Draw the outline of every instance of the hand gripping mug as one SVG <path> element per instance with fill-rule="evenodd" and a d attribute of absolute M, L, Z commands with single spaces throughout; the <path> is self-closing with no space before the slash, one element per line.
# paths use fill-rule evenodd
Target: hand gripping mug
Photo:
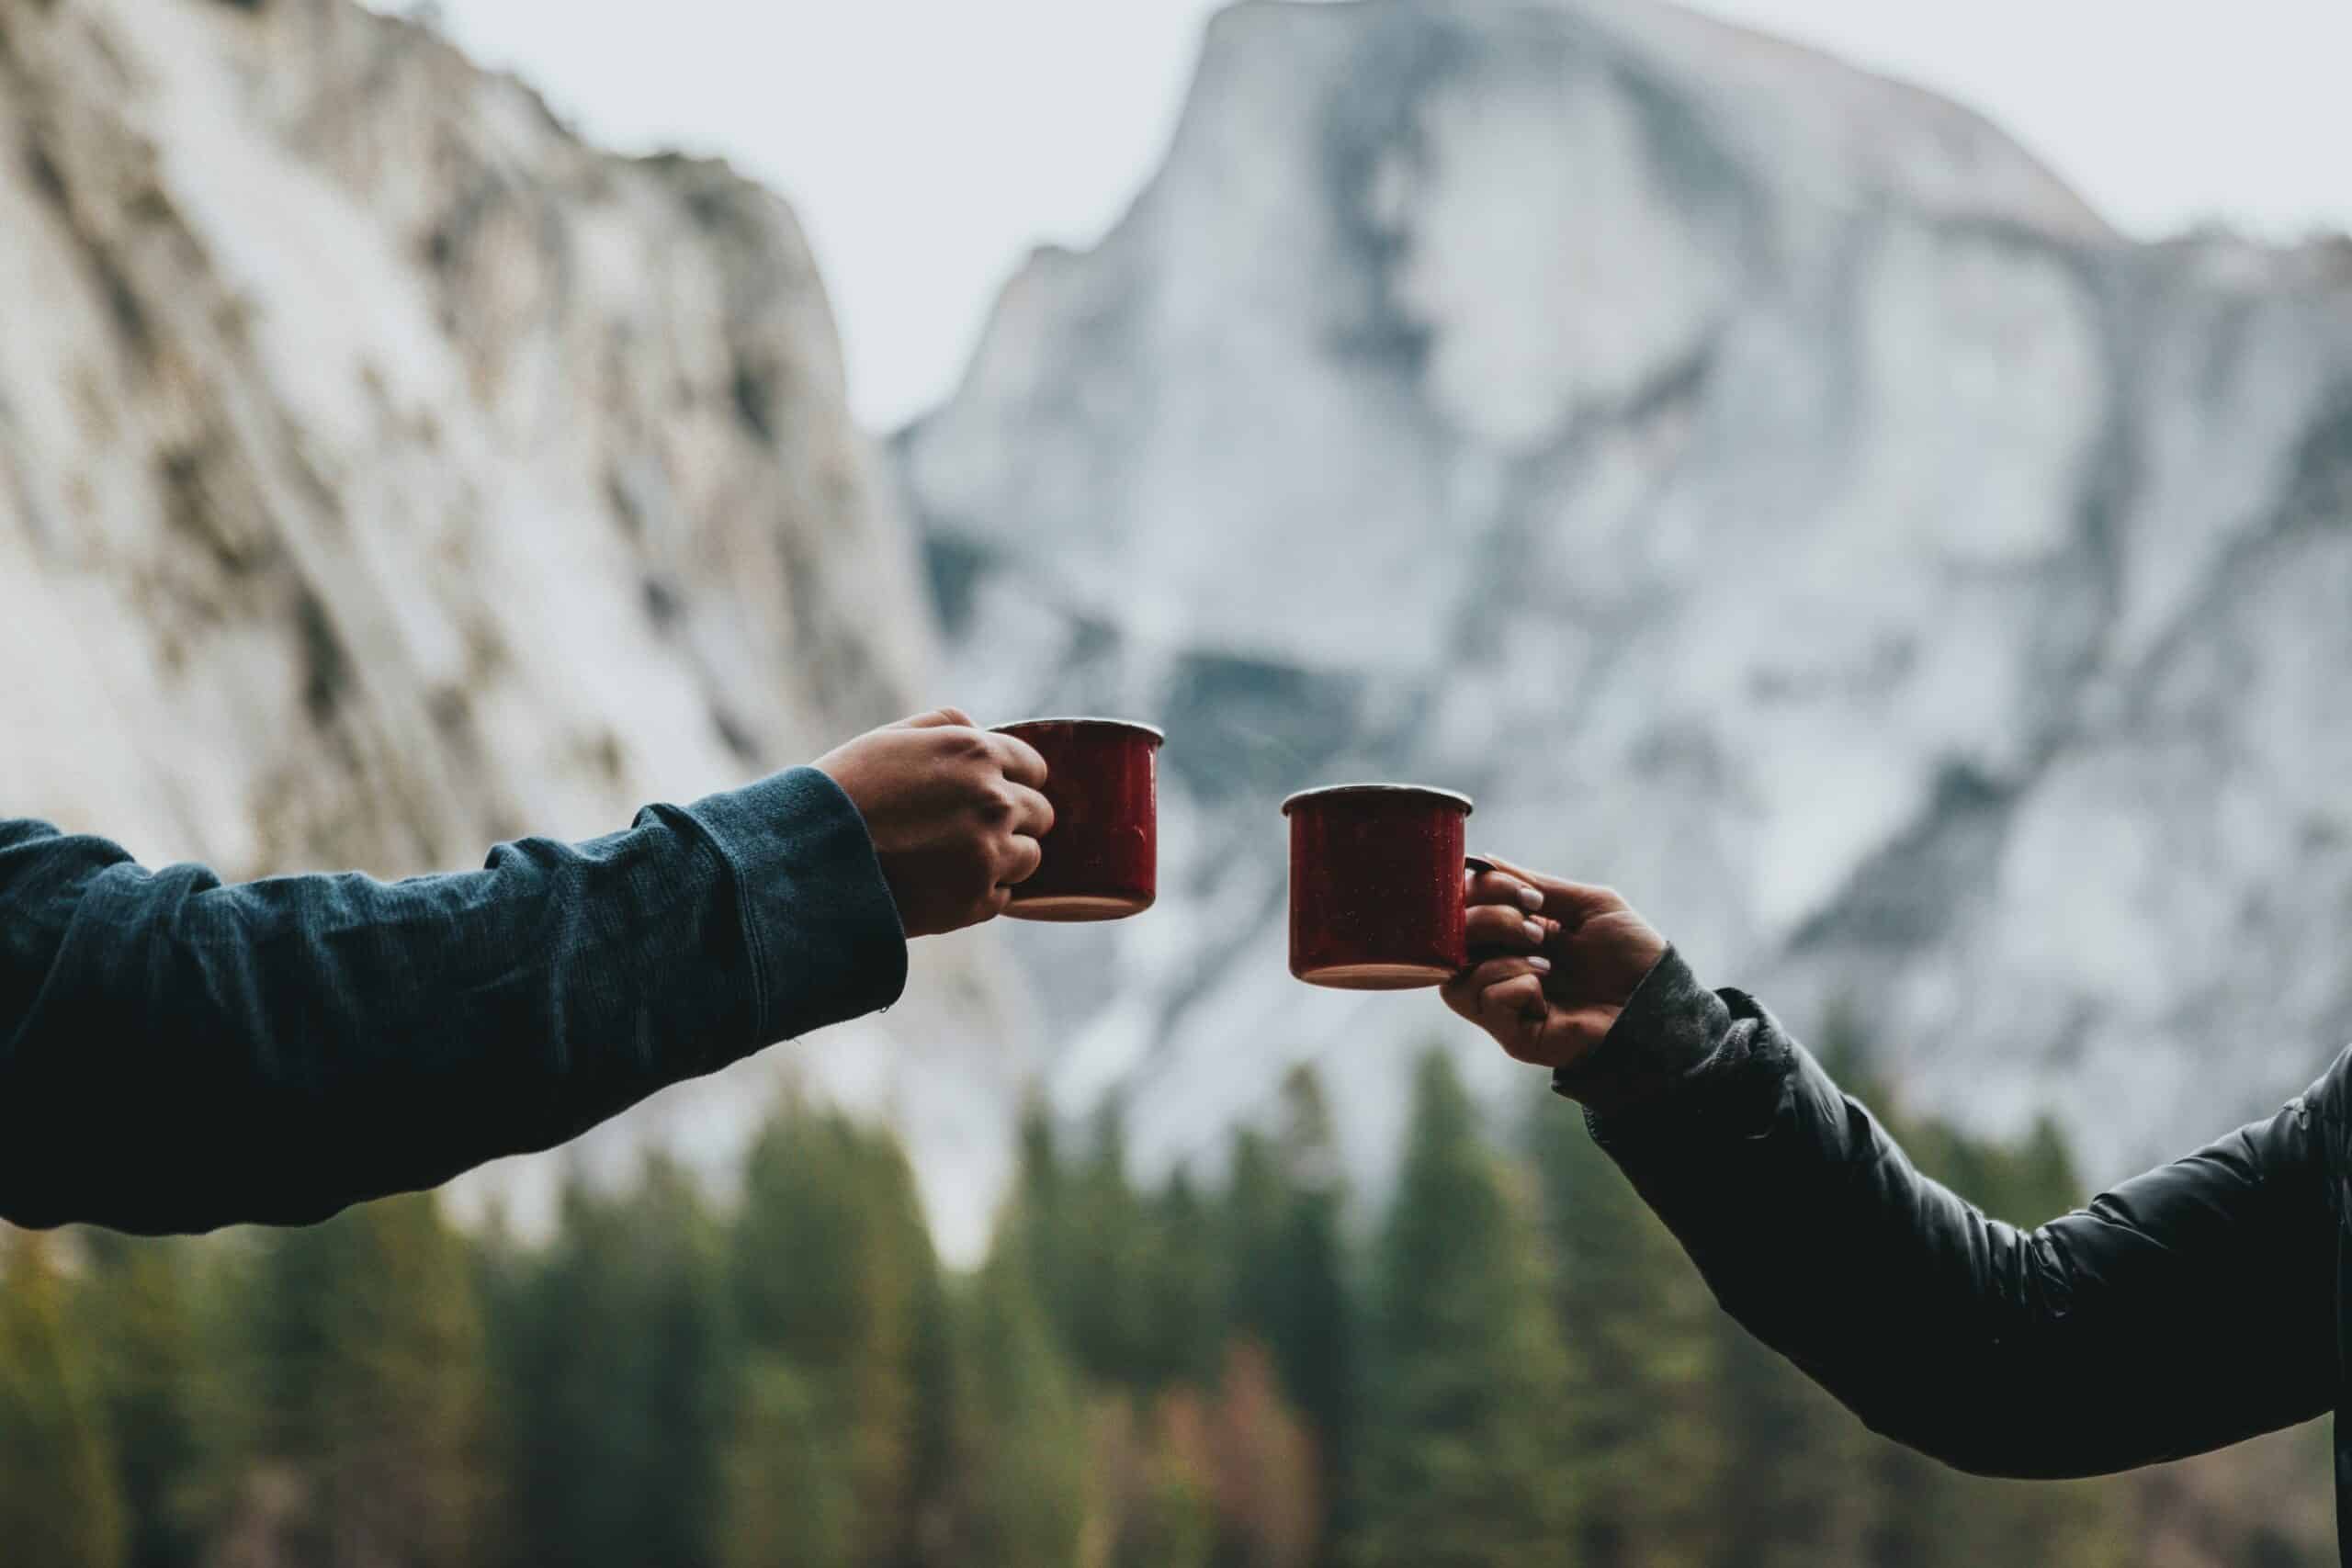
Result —
<path fill-rule="evenodd" d="M 1163 733 L 1151 726 L 1116 719 L 1079 717 L 1034 719 L 994 727 L 1028 743 L 1045 758 L 1048 772 L 1043 791 L 1055 810 L 1054 827 L 1042 838 L 1043 860 L 1036 873 L 1012 888 L 1007 917 L 1046 921 L 1096 921 L 1125 918 L 1148 908 L 1156 899 L 1156 768 Z"/>

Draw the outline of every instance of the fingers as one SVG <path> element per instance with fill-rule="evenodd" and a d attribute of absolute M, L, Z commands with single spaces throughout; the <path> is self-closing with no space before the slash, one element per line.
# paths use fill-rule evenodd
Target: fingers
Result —
<path fill-rule="evenodd" d="M 1556 927 L 1548 926 L 1539 919 L 1531 918 L 1517 902 L 1488 904 L 1472 907 L 1465 915 L 1465 936 L 1470 951 L 1498 950 L 1508 953 L 1533 952 L 1541 948 Z"/>
<path fill-rule="evenodd" d="M 1009 782 L 1003 787 L 1013 804 L 1008 827 L 1012 833 L 1040 838 L 1051 830 L 1055 820 L 1055 811 L 1048 798 L 1040 791 L 1023 784 Z"/>
<path fill-rule="evenodd" d="M 1463 900 L 1473 905 L 1487 903 L 1512 905 L 1532 914 L 1543 908 L 1543 895 L 1537 888 L 1507 872 L 1466 872 L 1470 880 L 1463 890 Z"/>
<path fill-rule="evenodd" d="M 926 728 L 954 727 L 974 728 L 974 720 L 961 709 L 952 706 L 943 706 L 899 721 L 889 728 Z"/>
<path fill-rule="evenodd" d="M 1014 736 L 987 731 L 985 737 L 1005 776 L 1016 783 L 1035 789 L 1043 786 L 1047 777 L 1047 765 L 1043 756 L 1029 743 Z"/>
<path fill-rule="evenodd" d="M 999 892 L 1026 881 L 1035 874 L 1042 863 L 1043 850 L 1036 838 L 1015 835 L 1008 840 L 997 871 L 995 886 Z"/>
<path fill-rule="evenodd" d="M 1499 871 L 1470 871 L 1465 887 L 1465 902 L 1472 906 L 1487 905 L 1513 906 L 1530 912 L 1541 911 L 1544 903 L 1543 892 L 1518 877 Z"/>
<path fill-rule="evenodd" d="M 1494 986 L 1518 978 L 1533 978 L 1540 985 L 1542 976 L 1551 972 L 1550 960 L 1535 953 L 1491 957 L 1462 970 L 1446 981 L 1441 990 L 1445 1001 L 1476 1022 L 1479 999 Z"/>
<path fill-rule="evenodd" d="M 1476 1005 L 1478 990 L 1475 983 L 1476 965 L 1458 972 L 1441 985 L 1440 992 L 1441 998 L 1448 1008 L 1473 1023 L 1478 1022 Z"/>
<path fill-rule="evenodd" d="M 1484 1024 L 1490 1021 L 1501 1021 L 1506 1027 L 1490 1030 L 1517 1056 L 1521 1043 L 1531 1034 L 1539 1035 L 1548 1010 L 1540 976 L 1530 973 L 1510 976 L 1489 984 L 1477 993 L 1474 1004 L 1478 1020 Z"/>
<path fill-rule="evenodd" d="M 1577 883 L 1532 872 L 1498 856 L 1489 854 L 1482 856 L 1504 874 L 1539 891 L 1544 898 L 1542 912 L 1572 929 L 1593 916 L 1627 909 L 1625 900 L 1611 887 Z"/>
<path fill-rule="evenodd" d="M 1532 1060 L 1544 1035 L 1551 1007 L 1543 987 L 1551 964 L 1540 955 L 1495 957 L 1464 969 L 1444 984 L 1441 997 L 1454 1012 L 1491 1034 L 1510 1055 L 1522 1060 Z"/>

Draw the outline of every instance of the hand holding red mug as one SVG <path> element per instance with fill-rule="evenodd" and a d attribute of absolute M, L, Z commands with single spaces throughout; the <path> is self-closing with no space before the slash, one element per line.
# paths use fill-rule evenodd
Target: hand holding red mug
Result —
<path fill-rule="evenodd" d="M 959 709 L 941 708 L 868 733 L 836 748 L 813 764 L 835 781 L 864 817 L 908 937 L 937 934 L 984 921 L 1003 911 L 1012 886 L 1035 874 L 1043 857 L 1039 839 L 1053 828 L 1054 810 L 1039 788 L 1046 781 L 1046 763 L 1034 748 L 1014 737 L 980 730 Z"/>
<path fill-rule="evenodd" d="M 1611 889 L 1550 877 L 1487 856 L 1496 870 L 1473 872 L 1467 888 L 1466 931 L 1472 963 L 1443 986 L 1442 994 L 1452 1010 L 1488 1032 L 1515 1059 L 1548 1067 L 1575 1066 L 1604 1039 L 1635 988 L 1667 950 L 1665 939 Z"/>

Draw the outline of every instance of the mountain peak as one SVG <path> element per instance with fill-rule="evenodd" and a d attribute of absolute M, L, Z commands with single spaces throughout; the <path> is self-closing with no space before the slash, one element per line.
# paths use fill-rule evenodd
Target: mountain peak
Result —
<path fill-rule="evenodd" d="M 1198 86 L 1214 94 L 1215 67 L 1225 52 L 1340 50 L 1379 32 L 1413 36 L 1432 76 L 1451 66 L 1475 70 L 1489 51 L 1526 51 L 1539 71 L 1617 68 L 1653 90 L 1691 93 L 1708 103 L 1713 136 L 1747 154 L 1758 178 L 1782 177 L 1832 200 L 1882 198 L 1906 201 L 1944 216 L 2017 223 L 2072 243 L 2114 243 L 2117 234 L 2063 179 L 1981 114 L 1931 90 L 1867 71 L 1828 53 L 1662 0 L 1239 0 L 1211 17 Z"/>
<path fill-rule="evenodd" d="M 2047 1102 L 2065 1108 L 2099 1176 L 2176 1148 L 2309 1079 L 2352 1012 L 2352 970 L 2311 948 L 2352 891 L 2352 821 L 2333 794 L 2352 689 L 2303 674 L 2352 662 L 2352 537 L 2333 455 L 2346 450 L 2352 326 L 2321 265 L 2256 248 L 2193 253 L 2122 242 L 2040 163 L 1972 111 L 1807 51 L 1655 3 L 1256 0 L 1218 14 L 1166 162 L 1094 250 L 1029 268 L 1008 288 L 958 394 L 897 443 L 902 483 L 956 610 L 949 657 L 992 708 L 1137 711 L 1165 722 L 1163 898 L 1140 929 L 1074 938 L 1045 987 L 1070 1037 L 1064 1089 L 1132 1085 L 1136 1152 L 1172 1157 L 1226 1115 L 1263 1103 L 1291 1060 L 1344 1051 L 1355 1148 L 1378 1150 L 1403 1099 L 1403 1065 L 1433 1034 L 1454 1038 L 1495 1087 L 1515 1079 L 1430 1005 L 1312 993 L 1283 971 L 1279 798 L 1347 775 L 1418 778 L 1476 795 L 1477 840 L 1518 859 L 1623 887 L 1712 975 L 1758 988 L 1803 1029 L 1852 1001 L 1922 1103 L 2006 1129 Z"/>

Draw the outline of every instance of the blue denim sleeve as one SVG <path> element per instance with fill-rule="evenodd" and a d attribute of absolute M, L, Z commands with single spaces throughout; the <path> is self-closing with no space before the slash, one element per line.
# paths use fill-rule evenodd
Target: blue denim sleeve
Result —
<path fill-rule="evenodd" d="M 804 767 L 682 807 L 650 806 L 628 830 L 575 845 L 530 839 L 497 846 L 480 871 L 384 882 L 358 874 L 285 876 L 230 886 L 198 865 L 144 870 L 116 844 L 26 821 L 0 821 L 0 1217 L 30 1227 L 86 1221 L 140 1233 L 195 1231 L 239 1222 L 308 1224 L 356 1201 L 432 1186 L 491 1158 L 553 1146 L 670 1084 L 716 1070 L 774 1041 L 888 1005 L 903 987 L 907 952 L 898 915 L 861 817 L 830 778 Z"/>

